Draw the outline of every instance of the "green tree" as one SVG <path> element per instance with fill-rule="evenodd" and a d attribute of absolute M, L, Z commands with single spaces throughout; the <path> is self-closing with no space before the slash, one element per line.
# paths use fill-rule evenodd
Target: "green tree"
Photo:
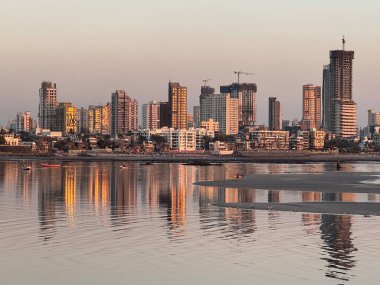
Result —
<path fill-rule="evenodd" d="M 5 138 L 2 136 L 0 136 L 0 145 L 2 145 L 6 144 Z"/>

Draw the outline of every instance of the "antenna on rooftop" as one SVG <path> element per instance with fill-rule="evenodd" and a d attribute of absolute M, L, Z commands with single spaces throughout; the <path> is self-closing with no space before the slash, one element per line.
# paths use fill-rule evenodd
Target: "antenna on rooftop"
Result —
<path fill-rule="evenodd" d="M 343 35 L 342 42 L 342 46 L 344 52 L 345 49 L 345 36 Z"/>

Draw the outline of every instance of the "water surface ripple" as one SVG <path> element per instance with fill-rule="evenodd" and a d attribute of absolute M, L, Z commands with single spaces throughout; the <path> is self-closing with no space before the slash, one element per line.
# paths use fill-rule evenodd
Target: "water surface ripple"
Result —
<path fill-rule="evenodd" d="M 177 164 L 132 165 L 120 171 L 118 163 L 93 163 L 71 162 L 58 169 L 41 169 L 38 162 L 33 162 L 33 170 L 29 172 L 21 171 L 21 162 L 0 162 L 0 284 L 229 284 L 255 283 L 264 284 L 378 284 L 379 275 L 378 270 L 380 245 L 377 241 L 380 227 L 380 217 L 357 215 L 335 215 L 331 214 L 231 208 L 217 207 L 217 203 L 251 203 L 344 202 L 379 203 L 380 194 L 336 193 L 277 191 L 262 189 L 223 189 L 203 187 L 192 185 L 197 181 L 230 179 L 236 175 L 295 173 L 321 173 L 335 169 L 333 164 L 226 164 L 222 166 L 193 166 Z M 346 168 L 352 172 L 380 172 L 380 165 L 376 163 L 358 163 Z"/>

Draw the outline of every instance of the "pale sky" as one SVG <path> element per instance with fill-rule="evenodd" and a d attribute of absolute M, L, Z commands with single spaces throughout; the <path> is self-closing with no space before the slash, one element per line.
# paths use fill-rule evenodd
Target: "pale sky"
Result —
<path fill-rule="evenodd" d="M 73 102 L 75 106 L 81 107 L 110 101 L 111 93 L 117 89 L 125 89 L 132 98 L 136 98 L 140 105 L 154 99 L 167 101 L 167 86 L 169 79 L 188 87 L 188 110 L 192 112 L 192 106 L 199 103 L 200 87 L 203 79 L 213 79 L 208 83 L 218 91 L 220 86 L 236 81 L 234 70 L 253 72 L 254 76 L 242 76 L 241 81 L 257 83 L 258 123 L 267 123 L 268 97 L 276 97 L 283 103 L 284 119 L 301 118 L 302 106 L 302 85 L 309 83 L 322 85 L 322 66 L 329 63 L 329 50 L 341 48 L 342 34 L 346 36 L 346 49 L 355 50 L 354 71 L 354 99 L 358 104 L 359 126 L 367 125 L 367 109 L 372 107 L 380 111 L 379 93 L 380 87 L 380 2 L 373 0 L 287 0 L 230 0 L 142 0 L 138 1 L 120 0 L 1 0 L 0 11 L 0 125 L 4 125 L 16 116 L 16 112 L 29 110 L 36 118 L 38 107 L 38 90 L 42 80 L 57 82 L 59 102 Z"/>

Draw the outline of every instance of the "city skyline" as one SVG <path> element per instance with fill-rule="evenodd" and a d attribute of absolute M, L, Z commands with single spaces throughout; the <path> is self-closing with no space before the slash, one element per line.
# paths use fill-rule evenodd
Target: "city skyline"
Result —
<path fill-rule="evenodd" d="M 294 104 L 284 104 L 284 119 L 301 118 L 302 95 L 302 85 L 309 83 L 322 86 L 322 68 L 327 62 L 329 50 L 341 49 L 340 39 L 345 33 L 347 41 L 346 48 L 356 52 L 353 80 L 353 96 L 358 106 L 358 126 L 366 126 L 366 113 L 369 108 L 379 109 L 376 100 L 377 85 L 376 75 L 380 73 L 380 67 L 375 63 L 380 60 L 377 54 L 379 27 L 376 23 L 379 4 L 373 0 L 364 7 L 359 3 L 343 1 L 310 3 L 292 1 L 294 5 L 287 5 L 279 1 L 267 1 L 263 3 L 248 1 L 238 1 L 234 3 L 210 1 L 195 1 L 191 3 L 178 3 L 171 1 L 135 3 L 128 1 L 82 1 L 78 3 L 71 1 L 46 6 L 46 1 L 6 1 L 2 4 L 1 17 L 2 26 L 8 28 L 1 31 L 2 37 L 8 39 L 3 44 L 0 97 L 8 106 L 0 111 L 0 124 L 4 126 L 19 111 L 29 110 L 35 118 L 38 113 L 36 94 L 41 81 L 50 80 L 57 83 L 60 98 L 78 107 L 105 103 L 110 94 L 116 89 L 126 89 L 128 94 L 142 103 L 155 99 L 161 101 L 166 99 L 168 81 L 179 82 L 188 88 L 188 112 L 197 103 L 203 79 L 213 78 L 209 85 L 216 87 L 237 82 L 233 70 L 242 70 L 254 73 L 253 77 L 241 75 L 241 82 L 255 82 L 259 88 L 257 95 L 257 123 L 266 123 L 268 115 L 266 104 L 269 97 L 276 97 L 284 103 L 291 100 Z M 319 20 L 322 14 L 328 17 L 334 17 L 334 25 Z M 224 17 L 235 17 L 236 21 L 221 21 Z M 44 18 L 44 14 L 53 14 L 56 16 Z M 235 40 L 227 40 L 233 35 Z M 18 22 L 14 20 L 17 12 Z"/>

